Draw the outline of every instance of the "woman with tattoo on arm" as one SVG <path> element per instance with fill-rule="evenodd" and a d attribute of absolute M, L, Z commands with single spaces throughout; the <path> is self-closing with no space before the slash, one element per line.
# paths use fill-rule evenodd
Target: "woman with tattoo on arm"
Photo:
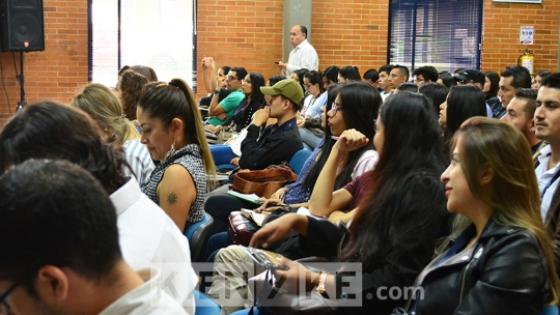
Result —
<path fill-rule="evenodd" d="M 146 145 L 152 158 L 159 162 L 147 183 L 142 186 L 142 191 L 162 208 L 172 219 L 183 232 L 188 225 L 202 220 L 204 216 L 204 201 L 207 190 L 207 174 L 214 174 L 215 170 L 213 161 L 207 144 L 200 114 L 191 90 L 185 82 L 179 79 L 172 79 L 169 84 L 160 82 L 152 83 L 145 86 L 143 95 L 138 104 L 137 111 L 137 118 L 142 131 L 141 141 Z"/>

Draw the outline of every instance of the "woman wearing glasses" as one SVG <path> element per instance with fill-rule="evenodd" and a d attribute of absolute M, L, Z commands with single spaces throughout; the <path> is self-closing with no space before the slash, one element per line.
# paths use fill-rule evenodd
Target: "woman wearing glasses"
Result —
<path fill-rule="evenodd" d="M 179 79 L 173 79 L 168 84 L 159 82 L 146 85 L 144 93 L 138 104 L 137 113 L 137 118 L 142 130 L 141 140 L 147 147 L 152 158 L 159 162 L 152 174 L 147 184 L 142 186 L 143 192 L 163 209 L 173 220 L 182 232 L 189 225 L 202 220 L 204 216 L 204 209 L 203 205 L 207 188 L 207 174 L 215 173 L 214 164 L 206 140 L 199 111 L 194 99 L 192 92 L 185 82 Z"/>
<path fill-rule="evenodd" d="M 304 85 L 308 95 L 304 100 L 304 104 L 297 121 L 302 141 L 309 147 L 313 149 L 319 145 L 324 134 L 324 131 L 321 126 L 321 114 L 327 103 L 328 93 L 324 88 L 322 84 L 321 73 L 317 71 L 310 71 L 304 75 Z"/>

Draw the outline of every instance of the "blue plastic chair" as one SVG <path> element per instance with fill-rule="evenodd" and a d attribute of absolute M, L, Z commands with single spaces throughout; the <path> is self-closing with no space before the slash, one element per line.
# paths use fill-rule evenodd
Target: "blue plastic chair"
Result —
<path fill-rule="evenodd" d="M 201 257 L 206 240 L 210 231 L 210 227 L 213 223 L 213 219 L 211 215 L 206 212 L 202 220 L 196 223 L 190 225 L 185 229 L 184 234 L 188 238 L 191 254 L 191 260 L 198 261 Z"/>
<path fill-rule="evenodd" d="M 228 171 L 232 170 L 237 167 L 229 163 L 235 156 L 229 145 L 221 144 L 215 144 L 210 146 L 210 150 L 215 164 L 218 171 Z"/>
<path fill-rule="evenodd" d="M 197 290 L 195 290 L 194 293 L 195 301 L 196 305 L 195 310 L 195 315 L 218 315 L 222 314 L 220 306 L 210 298 L 204 294 Z"/>
<path fill-rule="evenodd" d="M 550 306 L 545 306 L 541 314 L 542 315 L 558 315 L 559 313 L 559 311 L 558 306 L 554 305 L 548 305 Z"/>
<path fill-rule="evenodd" d="M 289 162 L 290 167 L 295 173 L 299 175 L 300 172 L 309 156 L 311 155 L 312 151 L 306 148 L 302 148 L 293 155 Z"/>

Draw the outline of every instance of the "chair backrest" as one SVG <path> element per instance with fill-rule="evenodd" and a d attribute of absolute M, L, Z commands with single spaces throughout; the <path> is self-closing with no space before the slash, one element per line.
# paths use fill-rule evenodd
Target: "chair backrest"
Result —
<path fill-rule="evenodd" d="M 204 218 L 200 221 L 194 224 L 189 225 L 185 230 L 184 235 L 188 238 L 191 254 L 191 261 L 197 261 L 202 258 L 203 250 L 210 230 L 209 228 L 213 223 L 213 219 L 211 215 L 205 212 Z"/>
<path fill-rule="evenodd" d="M 311 154 L 312 153 L 309 149 L 305 148 L 302 148 L 293 155 L 289 162 L 290 167 L 298 176 L 305 162 Z"/>
<path fill-rule="evenodd" d="M 558 315 L 559 313 L 559 311 L 558 306 L 554 305 L 547 305 L 549 306 L 545 306 L 541 314 L 542 315 Z"/>

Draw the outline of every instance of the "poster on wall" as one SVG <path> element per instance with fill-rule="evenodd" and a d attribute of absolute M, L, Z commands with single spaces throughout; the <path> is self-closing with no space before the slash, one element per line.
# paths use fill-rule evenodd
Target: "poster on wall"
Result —
<path fill-rule="evenodd" d="M 521 26 L 520 29 L 520 43 L 524 45 L 533 45 L 534 43 L 534 35 L 535 31 L 533 26 Z"/>
<path fill-rule="evenodd" d="M 543 2 L 543 0 L 493 0 L 493 2 L 511 3 L 521 3 L 538 4 L 542 4 Z"/>

